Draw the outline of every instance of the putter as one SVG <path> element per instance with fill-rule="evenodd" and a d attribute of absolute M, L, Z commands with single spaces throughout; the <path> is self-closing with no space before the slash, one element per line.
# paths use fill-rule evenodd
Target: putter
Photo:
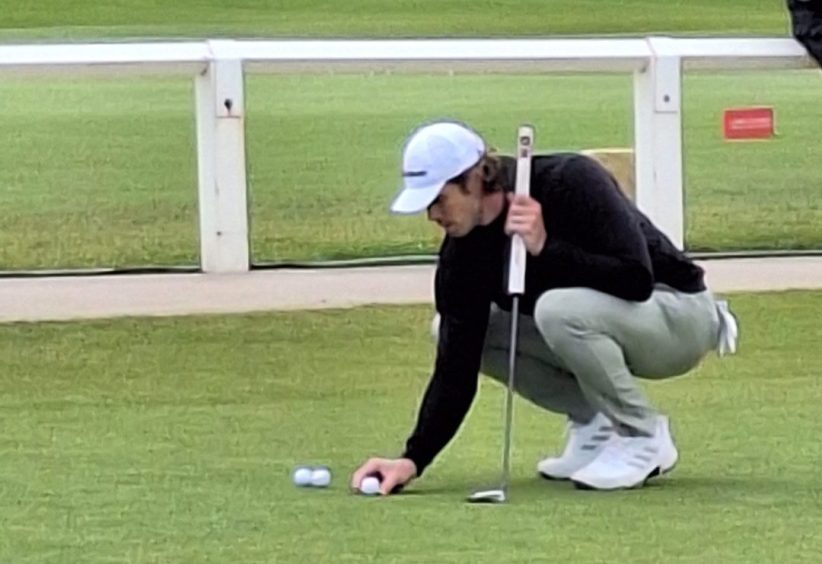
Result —
<path fill-rule="evenodd" d="M 471 494 L 466 501 L 473 503 L 503 503 L 507 501 L 510 472 L 510 458 L 512 431 L 513 397 L 518 337 L 519 297 L 524 293 L 525 283 L 526 248 L 521 237 L 515 234 L 511 241 L 510 258 L 507 285 L 507 291 L 512 297 L 512 306 L 508 372 L 508 380 L 506 393 L 502 466 L 502 471 L 499 488 L 477 491 Z M 529 125 L 523 125 L 518 128 L 517 151 L 517 162 L 515 186 L 515 195 L 530 195 L 531 158 L 533 153 L 534 129 Z"/>

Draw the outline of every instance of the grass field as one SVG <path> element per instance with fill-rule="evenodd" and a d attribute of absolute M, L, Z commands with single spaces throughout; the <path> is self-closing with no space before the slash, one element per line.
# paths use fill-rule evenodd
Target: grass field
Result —
<path fill-rule="evenodd" d="M 439 235 L 422 218 L 389 217 L 386 207 L 398 184 L 397 170 L 402 139 L 414 125 L 433 116 L 453 116 L 473 123 L 502 151 L 511 151 L 511 125 L 525 120 L 535 122 L 543 150 L 629 145 L 631 137 L 631 80 L 626 76 L 499 77 L 397 76 L 277 77 L 252 75 L 248 80 L 248 148 L 253 258 L 257 261 L 340 258 L 434 251 Z M 0 120 L 11 140 L 0 156 L 0 204 L 6 212 L 6 227 L 0 234 L 0 269 L 155 264 L 197 264 L 196 185 L 192 86 L 186 78 L 87 81 L 57 80 L 10 81 L 0 85 Z M 819 76 L 812 72 L 687 75 L 685 83 L 685 122 L 688 247 L 693 250 L 822 248 L 822 201 L 818 173 L 819 147 L 814 141 L 822 109 L 815 101 Z M 721 111 L 733 104 L 766 104 L 776 106 L 780 138 L 766 143 L 726 144 L 720 138 Z"/>
<path fill-rule="evenodd" d="M 368 455 L 396 455 L 411 427 L 432 364 L 428 307 L 361 308 L 356 310 L 0 326 L 0 562 L 693 562 L 816 562 L 822 549 L 819 530 L 822 370 L 819 291 L 733 296 L 743 327 L 741 354 L 726 360 L 709 359 L 688 378 L 647 384 L 651 396 L 672 418 L 682 460 L 673 475 L 642 491 L 610 494 L 583 492 L 533 477 L 536 459 L 561 445 L 562 421 L 517 400 L 512 501 L 505 507 L 466 506 L 465 493 L 494 481 L 499 467 L 503 394 L 500 387 L 486 381 L 457 439 L 406 494 L 389 499 L 365 499 L 347 492 L 348 474 Z M 247 77 L 247 136 L 253 253 L 256 261 L 352 257 L 432 251 L 439 236 L 422 219 L 387 217 L 402 137 L 420 120 L 444 114 L 473 122 L 500 150 L 509 150 L 514 125 L 525 119 L 538 125 L 540 147 L 554 150 L 628 144 L 631 136 L 629 77 L 361 76 Z M 196 264 L 196 165 L 191 78 L 0 79 L 0 203 L 5 225 L 0 232 L 0 269 Z M 684 35 L 787 35 L 787 20 L 782 0 L 614 0 L 397 0 L 236 0 L 39 1 L 0 8 L 0 42 L 174 37 L 509 36 L 670 33 Z M 818 73 L 689 74 L 684 82 L 688 243 L 691 249 L 822 248 L 818 124 L 822 122 Z M 774 104 L 780 137 L 768 143 L 724 144 L 719 138 L 721 110 L 735 104 Z M 305 463 L 327 464 L 336 474 L 328 491 L 304 491 L 290 485 L 291 469 Z"/>
<path fill-rule="evenodd" d="M 140 0 L 136 2 L 113 0 L 103 6 L 93 0 L 41 0 L 37 2 L 21 3 L 0 12 L 0 39 L 43 38 L 155 37 L 274 36 L 280 37 L 333 36 L 417 37 L 422 36 L 492 36 L 675 33 L 784 35 L 787 30 L 787 15 L 781 0 L 737 0 L 721 3 L 710 0 L 669 0 L 663 3 L 644 0 L 473 0 L 400 0 L 389 2 L 378 0 L 348 0 L 343 3 L 332 0 L 236 0 L 230 3 L 213 0 Z"/>
<path fill-rule="evenodd" d="M 687 378 L 649 384 L 649 394 L 671 416 L 682 457 L 676 472 L 643 491 L 609 494 L 576 491 L 566 485 L 543 482 L 532 475 L 535 460 L 560 445 L 562 421 L 516 400 L 513 502 L 501 507 L 468 506 L 461 501 L 470 489 L 491 483 L 499 470 L 502 388 L 486 381 L 460 435 L 408 494 L 387 500 L 351 496 L 345 488 L 350 471 L 367 455 L 397 453 L 411 426 L 431 364 L 428 307 L 367 308 L 348 311 L 0 326 L 0 561 L 5 562 L 622 562 L 815 562 L 822 547 L 818 529 L 820 498 L 818 467 L 822 451 L 820 330 L 821 293 L 793 293 L 733 297 L 744 330 L 741 354 L 722 361 L 712 358 Z M 328 464 L 336 474 L 330 490 L 301 491 L 290 484 L 289 472 L 299 463 Z"/>

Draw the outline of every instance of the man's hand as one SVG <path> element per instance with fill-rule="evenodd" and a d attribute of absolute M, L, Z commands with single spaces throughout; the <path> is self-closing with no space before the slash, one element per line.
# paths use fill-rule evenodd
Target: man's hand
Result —
<path fill-rule="evenodd" d="M 509 193 L 508 198 L 510 205 L 505 226 L 505 230 L 508 235 L 517 234 L 521 236 L 526 248 L 531 255 L 539 255 L 545 244 L 547 237 L 543 220 L 541 205 L 538 201 L 528 196 Z"/>
<path fill-rule="evenodd" d="M 416 477 L 417 468 L 415 464 L 412 460 L 405 458 L 395 459 L 371 458 L 357 470 L 354 473 L 351 480 L 351 488 L 358 491 L 360 487 L 362 480 L 369 475 L 375 475 L 379 477 L 381 482 L 380 491 L 382 495 L 388 495 L 392 493 L 395 488 L 404 486 Z"/>

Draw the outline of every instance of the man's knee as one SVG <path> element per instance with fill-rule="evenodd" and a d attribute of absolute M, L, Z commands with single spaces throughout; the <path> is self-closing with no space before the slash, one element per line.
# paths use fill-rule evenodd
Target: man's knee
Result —
<path fill-rule="evenodd" d="M 535 323 L 543 337 L 549 342 L 569 334 L 571 330 L 584 328 L 586 313 L 590 308 L 590 294 L 591 290 L 582 288 L 563 288 L 548 291 L 542 294 L 535 304 L 534 313 Z"/>

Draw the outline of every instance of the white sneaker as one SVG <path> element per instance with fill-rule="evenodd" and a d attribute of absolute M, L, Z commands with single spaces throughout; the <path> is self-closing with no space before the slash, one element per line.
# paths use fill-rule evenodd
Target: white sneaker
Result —
<path fill-rule="evenodd" d="M 602 490 L 629 489 L 643 486 L 648 479 L 671 471 L 678 460 L 678 453 L 671 436 L 667 417 L 658 416 L 655 435 L 651 437 L 638 437 L 616 436 L 593 462 L 573 474 L 570 478 L 578 488 Z"/>
<path fill-rule="evenodd" d="M 608 418 L 598 413 L 588 424 L 569 422 L 567 434 L 568 440 L 561 456 L 545 458 L 537 464 L 537 469 L 540 475 L 547 479 L 560 480 L 568 480 L 572 474 L 592 462 L 616 435 L 614 426 Z"/>

